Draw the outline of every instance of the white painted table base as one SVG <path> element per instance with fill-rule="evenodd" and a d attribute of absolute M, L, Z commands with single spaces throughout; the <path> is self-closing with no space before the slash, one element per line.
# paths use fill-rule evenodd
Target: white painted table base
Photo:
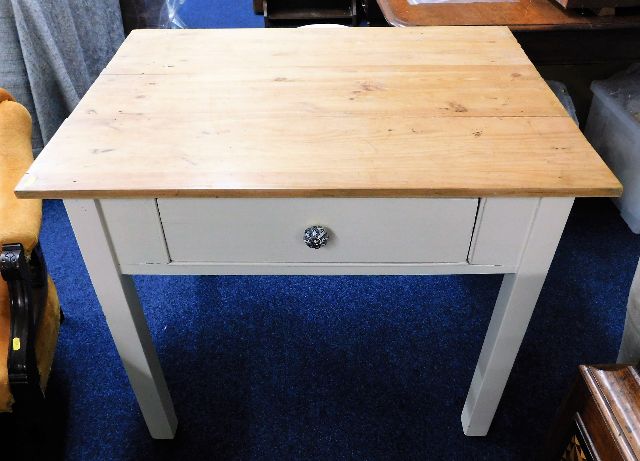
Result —
<path fill-rule="evenodd" d="M 498 405 L 541 290 L 561 236 L 574 199 L 547 199 L 541 200 L 527 239 L 516 273 L 505 274 L 492 315 L 462 414 L 462 423 L 465 434 L 472 436 L 486 436 Z"/>
<path fill-rule="evenodd" d="M 261 263 L 217 264 L 213 262 L 185 263 L 171 262 L 164 244 L 163 234 L 154 221 L 157 211 L 155 201 L 126 199 L 103 201 L 87 199 L 67 199 L 65 205 L 94 287 L 119 353 L 152 437 L 162 439 L 174 438 L 177 422 L 171 399 L 130 274 L 420 274 L 501 273 L 505 274 L 472 381 L 462 415 L 462 424 L 465 435 L 482 436 L 488 432 L 570 211 L 574 198 L 529 198 L 525 199 L 488 199 L 482 201 L 475 225 L 468 261 L 458 264 L 347 264 Z M 149 264 L 136 264 L 126 260 L 128 252 L 140 253 Z M 146 241 L 143 249 L 136 238 Z M 105 209 L 109 210 L 109 220 L 105 215 Z"/>
<path fill-rule="evenodd" d="M 95 291 L 107 321 L 110 331 L 149 430 L 152 437 L 158 439 L 169 439 L 174 437 L 177 426 L 177 420 L 173 405 L 137 293 L 131 276 L 121 273 L 115 256 L 112 242 L 106 227 L 100 203 L 94 200 L 65 200 L 65 205 Z"/>

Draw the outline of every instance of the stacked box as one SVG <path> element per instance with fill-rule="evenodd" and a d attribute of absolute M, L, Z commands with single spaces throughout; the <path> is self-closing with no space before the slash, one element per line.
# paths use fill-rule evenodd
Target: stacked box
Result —
<path fill-rule="evenodd" d="M 591 86 L 594 96 L 585 131 L 586 136 L 594 147 L 623 184 L 624 190 L 622 196 L 614 200 L 620 211 L 623 218 L 634 233 L 640 233 L 640 64 L 635 64 L 628 69 L 606 80 L 593 82 Z"/>
<path fill-rule="evenodd" d="M 575 107 L 572 99 L 565 84 L 561 82 L 552 80 L 546 80 L 547 84 L 559 100 L 567 112 L 572 118 L 578 126 L 578 120 Z"/>

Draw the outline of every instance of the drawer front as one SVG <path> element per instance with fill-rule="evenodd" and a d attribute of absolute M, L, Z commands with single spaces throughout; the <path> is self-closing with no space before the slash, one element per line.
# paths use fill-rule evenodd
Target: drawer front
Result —
<path fill-rule="evenodd" d="M 170 257 L 174 262 L 261 263 L 431 263 L 466 262 L 478 205 L 478 199 L 368 198 L 348 198 L 218 199 L 204 198 L 200 199 L 158 199 L 158 207 Z M 305 229 L 317 225 L 322 226 L 329 232 L 328 244 L 318 249 L 309 248 L 304 241 Z"/>

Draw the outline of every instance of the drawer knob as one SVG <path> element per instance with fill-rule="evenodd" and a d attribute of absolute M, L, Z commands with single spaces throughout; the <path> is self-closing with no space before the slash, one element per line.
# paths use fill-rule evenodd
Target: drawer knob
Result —
<path fill-rule="evenodd" d="M 304 235 L 304 241 L 307 246 L 314 249 L 318 249 L 326 245 L 329 239 L 329 233 L 324 227 L 320 226 L 311 226 L 305 230 Z"/>

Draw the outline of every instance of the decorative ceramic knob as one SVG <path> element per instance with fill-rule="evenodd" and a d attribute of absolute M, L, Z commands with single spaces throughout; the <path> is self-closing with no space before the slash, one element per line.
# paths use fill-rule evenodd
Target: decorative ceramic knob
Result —
<path fill-rule="evenodd" d="M 307 246 L 314 249 L 318 249 L 326 245 L 329 239 L 329 233 L 324 227 L 320 226 L 311 226 L 305 230 L 304 237 L 304 241 Z"/>

